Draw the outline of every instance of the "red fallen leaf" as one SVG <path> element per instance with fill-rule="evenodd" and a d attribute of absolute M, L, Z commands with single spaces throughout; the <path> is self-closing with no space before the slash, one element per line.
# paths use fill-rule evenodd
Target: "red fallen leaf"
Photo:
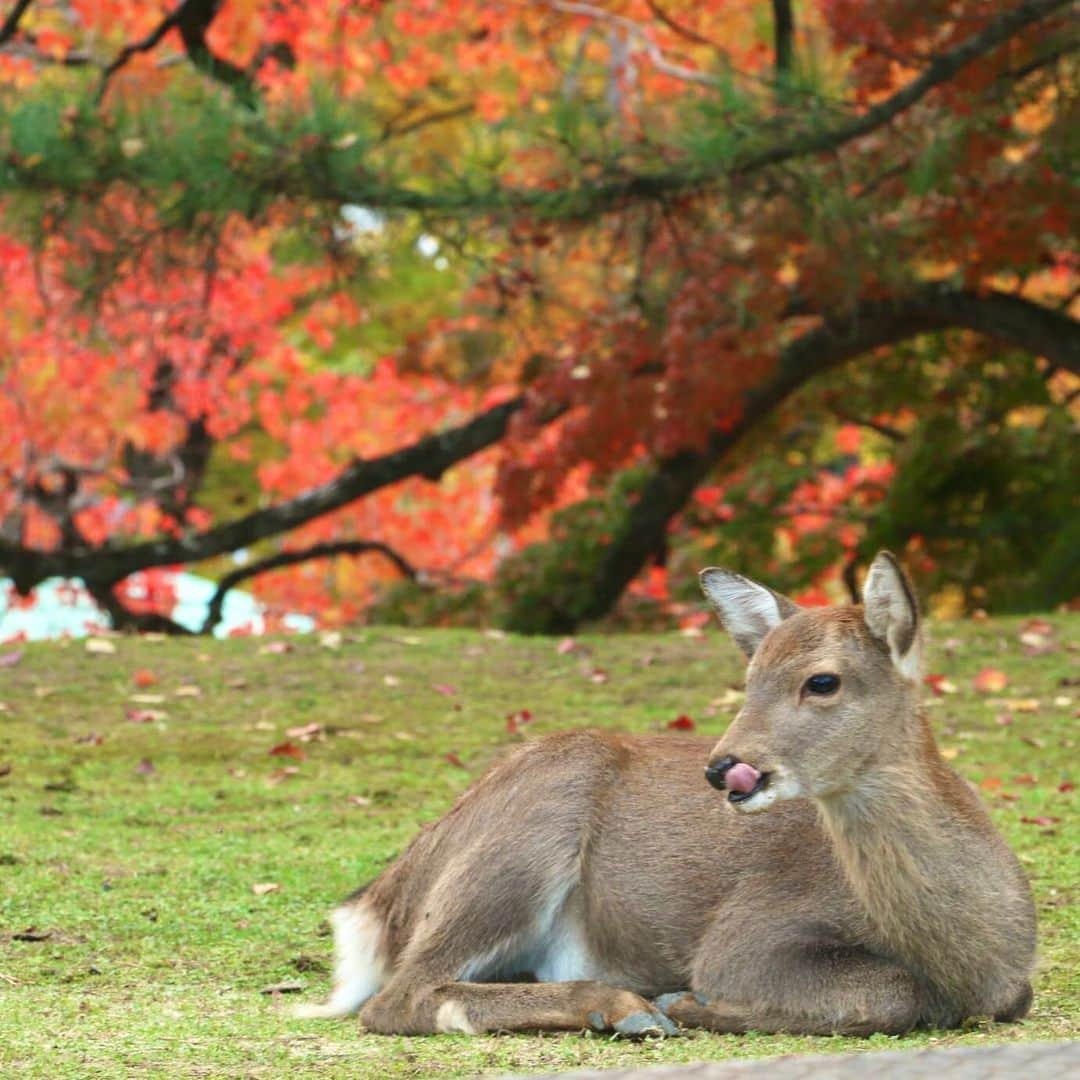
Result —
<path fill-rule="evenodd" d="M 1054 630 L 1053 626 L 1044 619 L 1034 618 L 1026 621 L 1021 625 L 1023 631 L 1044 636 L 1048 636 L 1053 634 Z"/>
<path fill-rule="evenodd" d="M 609 682 L 609 675 L 603 668 L 594 668 L 589 673 L 588 677 L 590 681 L 596 684 L 601 684 Z"/>
<path fill-rule="evenodd" d="M 151 775 L 156 772 L 155 767 L 149 758 L 144 758 L 139 761 L 134 770 L 137 774 L 145 776 Z"/>
<path fill-rule="evenodd" d="M 135 686 L 141 689 L 145 689 L 158 683 L 158 678 L 154 672 L 148 669 L 137 669 L 132 675 L 132 681 Z"/>
<path fill-rule="evenodd" d="M 1075 790 L 1075 784 L 1070 781 L 1065 781 L 1058 786 L 1057 791 L 1060 793 L 1069 793 Z"/>
<path fill-rule="evenodd" d="M 1015 783 L 1029 786 L 1035 785 L 1037 781 L 1036 777 L 1030 773 L 1026 773 L 1016 777 L 1014 781 Z"/>
<path fill-rule="evenodd" d="M 996 693 L 1005 689 L 1009 681 L 1007 675 L 999 669 L 991 667 L 983 667 L 973 680 L 974 689 L 982 693 Z"/>
<path fill-rule="evenodd" d="M 1002 786 L 1002 780 L 997 777 L 988 777 L 981 781 L 979 785 L 983 790 L 992 791 L 1000 789 Z"/>
<path fill-rule="evenodd" d="M 456 695 L 458 692 L 457 688 L 450 684 L 438 683 L 432 684 L 432 689 L 438 693 L 448 697 Z"/>
<path fill-rule="evenodd" d="M 527 709 L 522 709 L 506 715 L 506 725 L 508 733 L 512 735 L 518 734 L 520 726 L 529 723 L 532 719 L 531 711 Z"/>
<path fill-rule="evenodd" d="M 298 775 L 300 771 L 298 767 L 294 766 L 285 766 L 275 770 L 267 777 L 267 781 L 268 786 L 275 786 L 290 777 Z"/>
<path fill-rule="evenodd" d="M 695 730 L 695 722 L 688 716 L 683 714 L 666 724 L 669 729 L 685 731 Z"/>
<path fill-rule="evenodd" d="M 276 756 L 288 756 L 300 761 L 304 760 L 306 755 L 300 747 L 290 741 L 286 741 L 275 746 L 269 750 L 269 754 Z"/>
<path fill-rule="evenodd" d="M 23 658 L 24 654 L 24 650 L 14 650 L 0 655 L 0 668 L 8 668 L 13 667 L 19 664 Z"/>
<path fill-rule="evenodd" d="M 1008 802 L 1015 802 L 1020 797 L 1013 793 L 1003 791 L 999 793 L 999 798 Z"/>
<path fill-rule="evenodd" d="M 466 769 L 467 767 L 457 754 L 453 752 L 450 752 L 445 755 L 445 760 L 451 765 L 457 768 Z"/>
<path fill-rule="evenodd" d="M 929 674 L 924 677 L 925 684 L 929 686 L 935 696 L 941 696 L 945 694 L 956 692 L 956 687 L 945 675 L 939 674 Z"/>
<path fill-rule="evenodd" d="M 1043 815 L 1037 816 L 1024 816 L 1020 819 L 1022 823 L 1028 824 L 1032 824 L 1045 827 L 1059 824 L 1063 820 L 1059 817 Z"/>

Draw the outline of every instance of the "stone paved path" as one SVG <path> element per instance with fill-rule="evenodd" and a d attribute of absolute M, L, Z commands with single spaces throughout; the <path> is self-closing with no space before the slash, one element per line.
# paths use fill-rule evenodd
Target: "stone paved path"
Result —
<path fill-rule="evenodd" d="M 636 1070 L 581 1071 L 557 1074 L 560 1080 L 767 1080 L 850 1080 L 869 1077 L 891 1080 L 926 1080 L 933 1077 L 947 1080 L 1080 1080 L 1080 1041 L 1047 1043 L 1016 1043 L 983 1047 L 964 1047 L 819 1056 L 793 1056 L 747 1061 L 715 1061 L 683 1066 L 653 1067 Z"/>

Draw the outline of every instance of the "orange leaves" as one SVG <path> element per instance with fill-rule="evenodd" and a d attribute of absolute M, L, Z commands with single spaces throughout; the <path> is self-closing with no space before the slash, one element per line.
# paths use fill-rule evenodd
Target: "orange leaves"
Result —
<path fill-rule="evenodd" d="M 974 688 L 981 693 L 999 693 L 1007 687 L 1009 681 L 1007 675 L 999 669 L 991 667 L 984 667 L 978 672 L 973 681 Z"/>

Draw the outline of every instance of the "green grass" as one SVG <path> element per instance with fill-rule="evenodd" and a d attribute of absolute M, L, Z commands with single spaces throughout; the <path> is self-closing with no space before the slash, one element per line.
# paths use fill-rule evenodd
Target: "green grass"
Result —
<path fill-rule="evenodd" d="M 287 654 L 266 653 L 266 641 L 114 639 L 115 654 L 94 655 L 80 642 L 28 645 L 20 663 L 0 670 L 0 801 L 0 1074 L 49 1077 L 130 1075 L 292 1077 L 456 1076 L 902 1046 L 1074 1037 L 1079 1033 L 1076 794 L 1067 789 L 1075 751 L 1080 616 L 1054 615 L 1050 650 L 1025 656 L 1018 620 L 933 625 L 929 670 L 946 675 L 958 691 L 931 700 L 940 742 L 964 775 L 983 784 L 992 813 L 1032 876 L 1040 914 L 1041 959 L 1033 1014 L 1026 1023 L 864 1040 L 694 1034 L 681 1040 L 628 1044 L 593 1035 L 387 1038 L 360 1034 L 353 1022 L 300 1022 L 287 1016 L 296 995 L 262 996 L 259 988 L 282 981 L 301 981 L 304 1001 L 325 995 L 331 954 L 324 914 L 343 894 L 374 876 L 422 823 L 438 815 L 507 744 L 506 714 L 529 708 L 531 734 L 584 725 L 651 731 L 685 712 L 707 733 L 719 735 L 733 711 L 742 668 L 732 647 L 715 632 L 694 640 L 677 634 L 583 638 L 592 655 L 560 655 L 553 640 L 503 638 L 466 632 L 362 630 L 330 649 L 314 638 L 293 639 Z M 326 739 L 304 744 L 305 761 L 268 755 L 290 726 L 324 724 Z M 1000 697 L 1039 701 L 992 705 L 972 688 L 973 675 L 986 664 L 1005 670 L 1011 683 Z M 154 671 L 164 703 L 132 703 L 136 669 Z M 132 707 L 162 711 L 164 718 L 134 723 L 124 711 Z M 292 765 L 298 772 L 271 786 L 273 770 Z M 31 927 L 48 937 L 34 942 L 12 938 Z M 255 896 L 256 883 L 277 883 L 278 890 Z M 589 678 L 595 667 L 608 672 L 607 682 Z M 1041 826 L 1023 818 L 1061 819 Z"/>

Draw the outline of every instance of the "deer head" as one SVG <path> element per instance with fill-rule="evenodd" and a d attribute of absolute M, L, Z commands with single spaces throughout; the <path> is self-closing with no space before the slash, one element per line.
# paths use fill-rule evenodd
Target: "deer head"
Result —
<path fill-rule="evenodd" d="M 725 628 L 749 659 L 745 704 L 711 754 L 705 776 L 740 812 L 761 812 L 778 803 L 800 797 L 827 799 L 856 790 L 878 766 L 903 763 L 914 754 L 920 674 L 920 618 L 911 583 L 893 556 L 883 551 L 874 559 L 865 582 L 862 606 L 804 609 L 764 586 L 716 567 L 701 571 L 701 585 Z"/>

